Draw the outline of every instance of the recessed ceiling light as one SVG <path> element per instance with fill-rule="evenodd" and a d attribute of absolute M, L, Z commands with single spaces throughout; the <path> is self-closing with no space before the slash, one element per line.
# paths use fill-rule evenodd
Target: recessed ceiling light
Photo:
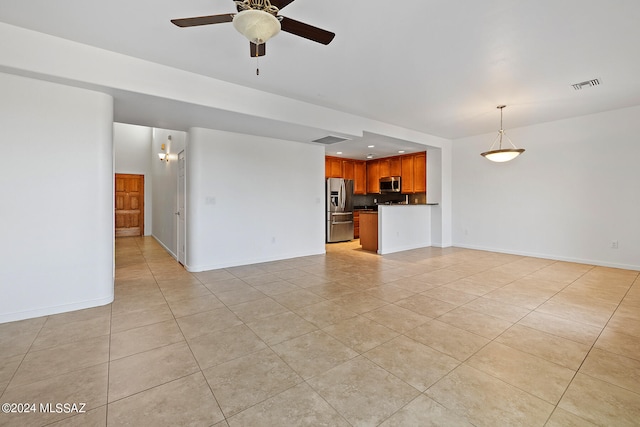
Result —
<path fill-rule="evenodd" d="M 374 156 L 373 154 L 369 154 L 365 157 L 368 159 L 372 159 Z"/>
<path fill-rule="evenodd" d="M 344 153 L 340 151 L 336 153 L 336 154 L 340 155 Z"/>
<path fill-rule="evenodd" d="M 399 150 L 398 153 L 403 154 L 401 153 L 405 153 L 405 150 Z"/>
<path fill-rule="evenodd" d="M 376 146 L 372 145 L 368 145 L 368 148 L 373 148 Z"/>

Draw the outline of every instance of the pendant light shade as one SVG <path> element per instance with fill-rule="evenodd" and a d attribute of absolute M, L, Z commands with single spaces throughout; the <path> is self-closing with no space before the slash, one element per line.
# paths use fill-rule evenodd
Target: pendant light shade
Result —
<path fill-rule="evenodd" d="M 500 129 L 496 138 L 488 151 L 481 153 L 482 156 L 493 162 L 506 162 L 512 160 L 517 157 L 525 151 L 524 149 L 518 149 L 506 134 L 503 128 L 502 121 L 502 111 L 507 105 L 500 105 L 496 107 L 500 110 L 501 118 Z M 502 148 L 503 135 L 513 147 L 511 148 Z M 497 150 L 493 148 L 499 143 Z"/>

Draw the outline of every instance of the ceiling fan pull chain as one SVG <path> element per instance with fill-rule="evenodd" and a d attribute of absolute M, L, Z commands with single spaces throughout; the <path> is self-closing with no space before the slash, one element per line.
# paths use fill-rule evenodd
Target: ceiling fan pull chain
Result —
<path fill-rule="evenodd" d="M 256 52 L 256 74 L 258 77 L 260 73 L 259 70 L 259 57 Z"/>

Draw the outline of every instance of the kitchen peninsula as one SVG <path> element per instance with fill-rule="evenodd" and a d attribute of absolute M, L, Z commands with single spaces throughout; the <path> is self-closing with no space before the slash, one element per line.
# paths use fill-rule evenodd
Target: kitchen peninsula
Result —
<path fill-rule="evenodd" d="M 362 212 L 360 222 L 360 239 L 363 250 L 376 251 L 380 255 L 431 246 L 431 206 L 438 204 L 427 204 L 407 205 L 397 204 L 395 205 L 380 205 L 377 212 Z"/>

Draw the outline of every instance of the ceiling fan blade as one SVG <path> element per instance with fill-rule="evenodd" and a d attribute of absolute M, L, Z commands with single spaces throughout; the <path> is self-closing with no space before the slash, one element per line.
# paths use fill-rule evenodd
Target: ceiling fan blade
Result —
<path fill-rule="evenodd" d="M 332 41 L 336 34 L 292 19 L 281 16 L 279 16 L 281 23 L 281 30 L 322 44 L 327 45 Z"/>
<path fill-rule="evenodd" d="M 274 6 L 278 8 L 280 10 L 282 9 L 294 1 L 296 0 L 271 0 L 270 3 Z"/>
<path fill-rule="evenodd" d="M 171 22 L 177 26 L 182 27 L 188 27 L 205 25 L 232 22 L 233 18 L 235 14 L 221 14 L 219 15 L 214 15 L 197 17 L 178 19 L 172 19 Z"/>
<path fill-rule="evenodd" d="M 251 57 L 255 57 L 264 56 L 266 55 L 266 44 L 262 43 L 258 45 L 252 42 L 250 42 L 250 53 Z"/>

